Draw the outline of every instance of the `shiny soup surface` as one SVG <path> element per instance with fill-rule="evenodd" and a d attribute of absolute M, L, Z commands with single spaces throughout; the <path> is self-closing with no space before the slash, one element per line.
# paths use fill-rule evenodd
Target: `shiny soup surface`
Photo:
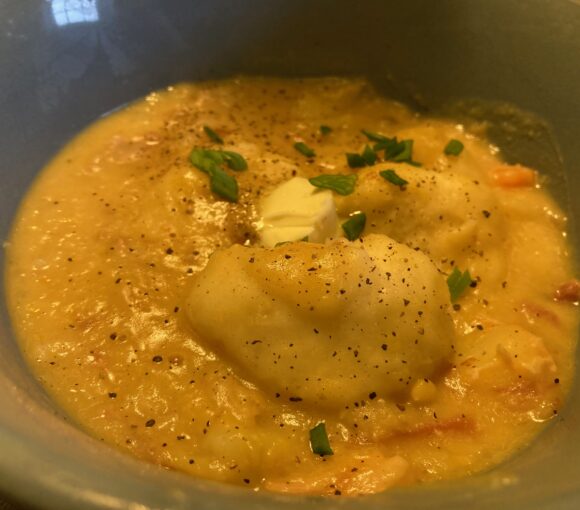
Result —
<path fill-rule="evenodd" d="M 543 189 L 546 179 L 530 168 L 506 164 L 481 133 L 443 120 L 423 117 L 379 95 L 365 81 L 333 78 L 300 80 L 240 78 L 228 81 L 179 85 L 157 92 L 95 123 L 69 143 L 43 171 L 21 206 L 7 250 L 7 289 L 13 321 L 30 368 L 71 419 L 93 436 L 147 461 L 202 477 L 275 492 L 345 496 L 378 492 L 393 486 L 462 477 L 492 467 L 527 445 L 549 420 L 556 419 L 573 377 L 579 284 L 574 278 L 564 214 Z"/>

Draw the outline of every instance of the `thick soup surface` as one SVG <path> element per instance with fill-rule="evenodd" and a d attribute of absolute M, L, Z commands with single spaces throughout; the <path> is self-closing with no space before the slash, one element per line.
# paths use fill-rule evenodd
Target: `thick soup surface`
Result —
<path fill-rule="evenodd" d="M 242 78 L 223 82 L 178 85 L 150 96 L 94 124 L 69 144 L 42 173 L 23 204 L 8 247 L 8 293 L 14 324 L 31 368 L 65 411 L 89 433 L 142 459 L 197 476 L 271 491 L 333 495 L 356 495 L 381 491 L 394 485 L 462 477 L 493 466 L 526 445 L 560 409 L 573 376 L 579 285 L 573 277 L 564 215 L 542 188 L 542 177 L 526 167 L 504 164 L 487 140 L 447 121 L 423 118 L 380 96 L 363 81 L 336 79 L 290 80 Z"/>

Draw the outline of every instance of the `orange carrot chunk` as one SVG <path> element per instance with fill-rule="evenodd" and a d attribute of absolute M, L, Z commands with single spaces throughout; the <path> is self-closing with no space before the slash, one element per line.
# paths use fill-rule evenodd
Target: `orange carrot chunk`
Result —
<path fill-rule="evenodd" d="M 580 281 L 576 279 L 573 279 L 567 282 L 566 282 L 561 285 L 556 289 L 554 298 L 558 301 L 576 302 L 580 302 Z"/>
<path fill-rule="evenodd" d="M 537 172 L 521 165 L 510 165 L 507 164 L 496 167 L 491 173 L 491 177 L 493 185 L 505 188 L 512 188 L 531 187 L 535 185 L 537 180 Z"/>

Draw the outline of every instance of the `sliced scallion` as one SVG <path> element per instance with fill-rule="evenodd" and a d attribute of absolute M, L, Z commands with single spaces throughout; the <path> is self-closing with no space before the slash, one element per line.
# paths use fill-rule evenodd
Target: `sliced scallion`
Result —
<path fill-rule="evenodd" d="M 351 168 L 359 168 L 363 167 L 367 164 L 365 159 L 362 155 L 355 153 L 346 153 L 346 157 L 348 166 Z"/>
<path fill-rule="evenodd" d="M 413 140 L 402 140 L 399 144 L 400 151 L 390 159 L 396 162 L 408 162 L 412 161 Z"/>
<path fill-rule="evenodd" d="M 246 160 L 238 153 L 231 151 L 211 150 L 200 148 L 194 148 L 191 152 L 189 157 L 191 164 L 201 171 L 208 174 L 210 178 L 210 189 L 217 195 L 231 202 L 237 202 L 238 198 L 238 184 L 236 179 L 225 172 L 221 166 L 224 165 L 233 170 L 238 171 L 246 170 L 248 166 Z"/>
<path fill-rule="evenodd" d="M 235 171 L 245 171 L 248 167 L 246 160 L 238 153 L 231 151 L 221 151 L 221 153 L 225 162 L 229 168 Z"/>
<path fill-rule="evenodd" d="M 319 455 L 323 456 L 328 455 L 333 455 L 334 453 L 330 445 L 324 422 L 321 422 L 309 431 L 310 439 L 310 445 L 313 453 Z"/>
<path fill-rule="evenodd" d="M 387 169 L 389 170 L 384 170 L 379 173 L 384 179 L 397 186 L 402 187 L 408 184 L 408 181 L 402 178 L 392 169 Z"/>
<path fill-rule="evenodd" d="M 455 266 L 452 272 L 447 279 L 448 286 L 452 303 L 455 303 L 472 283 L 473 281 L 468 270 L 464 271 L 463 273 Z"/>
<path fill-rule="evenodd" d="M 206 135 L 214 142 L 218 144 L 223 144 L 224 142 L 220 135 L 213 130 L 213 129 L 206 125 L 205 126 L 204 124 L 203 129 Z"/>
<path fill-rule="evenodd" d="M 350 195 L 354 191 L 357 179 L 357 175 L 353 174 L 348 175 L 342 174 L 323 174 L 309 179 L 310 183 L 315 186 L 321 188 L 329 189 L 341 195 Z"/>
<path fill-rule="evenodd" d="M 362 212 L 353 215 L 346 221 L 341 225 L 346 237 L 349 241 L 353 241 L 359 238 L 363 231 L 366 223 L 366 215 Z"/>
<path fill-rule="evenodd" d="M 460 141 L 455 139 L 451 139 L 448 143 L 444 149 L 444 151 L 445 155 L 449 155 L 458 156 L 463 151 L 464 147 L 463 143 Z"/>
<path fill-rule="evenodd" d="M 210 187 L 212 192 L 225 199 L 231 202 L 238 202 L 238 184 L 236 179 L 228 174 L 223 170 L 217 166 L 209 172 L 210 178 Z"/>
<path fill-rule="evenodd" d="M 206 173 L 208 173 L 214 167 L 223 164 L 224 159 L 221 151 L 217 151 L 198 148 L 194 148 L 190 154 L 190 161 L 193 166 Z"/>
<path fill-rule="evenodd" d="M 368 145 L 366 145 L 361 155 L 363 159 L 364 159 L 367 166 L 371 166 L 375 164 L 377 160 L 377 155 L 375 151 Z"/>
<path fill-rule="evenodd" d="M 316 155 L 315 151 L 309 147 L 303 142 L 296 142 L 293 147 L 299 152 L 305 156 L 309 158 L 314 158 Z"/>
<path fill-rule="evenodd" d="M 371 141 L 378 142 L 385 142 L 389 140 L 389 138 L 383 135 L 363 129 L 363 130 L 360 131 Z"/>

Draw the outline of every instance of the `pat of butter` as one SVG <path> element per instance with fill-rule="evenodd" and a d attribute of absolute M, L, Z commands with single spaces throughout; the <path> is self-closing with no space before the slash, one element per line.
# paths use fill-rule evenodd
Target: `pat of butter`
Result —
<path fill-rule="evenodd" d="M 335 205 L 331 191 L 318 189 L 305 178 L 295 177 L 280 185 L 268 196 L 261 202 L 261 224 L 260 233 L 263 246 L 271 248 L 280 243 L 296 241 L 306 239 L 311 242 L 323 242 L 336 234 L 338 220 Z"/>

